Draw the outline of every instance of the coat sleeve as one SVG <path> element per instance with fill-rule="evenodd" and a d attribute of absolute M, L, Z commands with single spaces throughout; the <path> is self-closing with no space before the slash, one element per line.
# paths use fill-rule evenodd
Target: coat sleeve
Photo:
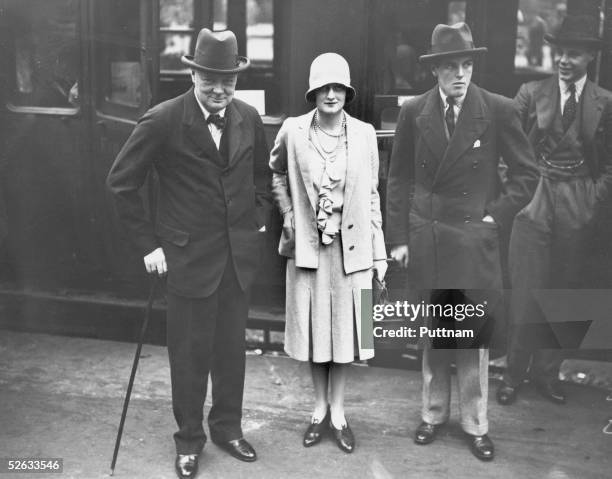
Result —
<path fill-rule="evenodd" d="M 270 171 L 267 166 L 269 155 L 269 150 L 263 123 L 258 113 L 254 111 L 254 115 L 255 139 L 254 149 L 253 170 L 256 200 L 256 209 L 257 221 L 259 228 L 268 224 L 272 207 L 271 184 Z"/>
<path fill-rule="evenodd" d="M 387 185 L 386 216 L 385 226 L 387 243 L 393 245 L 408 245 L 409 213 L 414 187 L 414 136 L 412 119 L 408 109 L 407 101 L 400 110 L 390 162 Z"/>
<path fill-rule="evenodd" d="M 531 199 L 536 188 L 539 176 L 539 171 L 536 166 L 534 152 L 528 139 L 523 131 L 519 118 L 519 111 L 511 100 L 503 99 L 498 106 L 497 113 L 499 122 L 497 128 L 499 151 L 507 166 L 506 179 L 500 195 L 486 206 L 486 211 L 503 227 L 510 227 L 514 217 Z"/>
<path fill-rule="evenodd" d="M 369 124 L 371 173 L 371 191 L 370 198 L 371 216 L 372 242 L 373 260 L 381 260 L 387 258 L 384 237 L 382 226 L 382 216 L 380 208 L 380 199 L 378 191 L 379 163 L 378 146 L 375 129 Z"/>
<path fill-rule="evenodd" d="M 138 192 L 144 183 L 157 158 L 160 156 L 165 138 L 165 133 L 160 116 L 160 111 L 154 108 L 150 110 L 140 119 L 135 128 L 116 158 L 107 177 L 107 185 L 114 199 L 116 210 L 121 221 L 126 227 L 131 238 L 144 256 L 151 252 L 160 246 L 156 238 L 153 225 L 145 209 L 143 201 Z"/>
<path fill-rule="evenodd" d="M 273 148 L 270 154 L 269 166 L 272 171 L 272 191 L 274 199 L 282 216 L 293 210 L 290 191 L 288 184 L 287 146 L 288 126 L 288 119 L 283 124 L 277 135 Z"/>
<path fill-rule="evenodd" d="M 528 127 L 527 122 L 529 108 L 530 98 L 529 89 L 527 84 L 522 84 L 516 96 L 515 97 L 514 102 L 518 112 L 523 131 L 527 132 Z"/>
<path fill-rule="evenodd" d="M 598 202 L 608 202 L 612 196 L 612 95 L 609 94 L 606 98 L 606 102 L 600 122 L 601 136 L 601 141 L 597 141 L 598 154 L 601 174 L 596 182 L 596 193 Z"/>

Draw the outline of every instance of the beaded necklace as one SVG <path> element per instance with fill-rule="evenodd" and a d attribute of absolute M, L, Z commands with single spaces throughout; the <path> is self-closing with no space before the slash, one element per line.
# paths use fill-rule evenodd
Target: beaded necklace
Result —
<path fill-rule="evenodd" d="M 316 111 L 314 116 L 314 120 L 313 125 L 318 142 L 321 148 L 326 155 L 331 156 L 338 148 L 340 144 L 340 139 L 344 136 L 345 147 L 347 146 L 346 123 L 346 115 L 342 112 L 342 119 L 340 127 L 340 132 L 337 134 L 330 133 L 323 129 L 320 125 L 318 117 L 318 111 Z M 335 138 L 336 142 L 334 146 L 331 150 L 326 150 L 321 139 L 319 135 L 319 131 L 331 138 Z"/>

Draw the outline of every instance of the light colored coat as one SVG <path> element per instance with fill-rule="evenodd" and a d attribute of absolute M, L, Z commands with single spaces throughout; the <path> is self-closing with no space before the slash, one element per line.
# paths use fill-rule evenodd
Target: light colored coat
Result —
<path fill-rule="evenodd" d="M 273 172 L 273 193 L 282 215 L 293 210 L 295 230 L 292 239 L 282 235 L 279 245 L 279 254 L 294 259 L 297 267 L 317 269 L 318 265 L 320 242 L 316 216 L 318 197 L 309 166 L 320 158 L 310 136 L 310 130 L 315 110 L 304 115 L 288 118 L 283 124 L 277 136 L 270 158 L 270 167 Z M 348 274 L 372 268 L 374 259 L 386 259 L 379 195 L 377 190 L 379 162 L 376 135 L 373 127 L 346 114 L 348 155 L 340 240 L 342 244 L 344 272 Z"/>

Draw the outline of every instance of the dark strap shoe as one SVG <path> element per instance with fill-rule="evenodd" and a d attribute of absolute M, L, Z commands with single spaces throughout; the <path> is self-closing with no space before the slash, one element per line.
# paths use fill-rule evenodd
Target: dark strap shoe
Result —
<path fill-rule="evenodd" d="M 417 444 L 421 445 L 425 445 L 429 444 L 435 440 L 437 432 L 438 426 L 428 423 L 423 421 L 418 427 L 415 432 L 414 441 Z"/>
<path fill-rule="evenodd" d="M 189 479 L 194 478 L 197 473 L 198 469 L 198 456 L 194 454 L 190 455 L 177 454 L 175 461 L 175 469 L 177 476 L 181 479 Z"/>
<path fill-rule="evenodd" d="M 351 429 L 348 424 L 344 425 L 341 429 L 336 429 L 330 419 L 329 425 L 332 432 L 339 448 L 346 453 L 352 453 L 355 448 L 355 441 L 354 436 Z"/>
<path fill-rule="evenodd" d="M 310 447 L 318 444 L 321 440 L 325 431 L 327 430 L 328 424 L 330 420 L 330 411 L 328 407 L 325 417 L 320 421 L 314 419 L 309 426 L 306 431 L 303 438 L 303 443 L 304 447 Z"/>
<path fill-rule="evenodd" d="M 513 404 L 516 400 L 518 395 L 518 388 L 504 382 L 502 382 L 498 388 L 496 393 L 496 397 L 497 401 L 500 405 L 509 405 Z"/>
<path fill-rule="evenodd" d="M 487 435 L 478 436 L 468 435 L 467 436 L 471 452 L 474 456 L 480 460 L 485 461 L 491 461 L 494 457 L 494 447 L 493 443 Z"/>
<path fill-rule="evenodd" d="M 234 457 L 240 460 L 247 462 L 254 462 L 257 458 L 256 452 L 249 442 L 243 438 L 238 439 L 224 442 L 215 442 L 216 446 L 217 445 Z"/>
<path fill-rule="evenodd" d="M 560 383 L 557 379 L 552 381 L 536 381 L 536 387 L 537 391 L 544 397 L 552 402 L 556 404 L 566 404 L 566 396 Z"/>

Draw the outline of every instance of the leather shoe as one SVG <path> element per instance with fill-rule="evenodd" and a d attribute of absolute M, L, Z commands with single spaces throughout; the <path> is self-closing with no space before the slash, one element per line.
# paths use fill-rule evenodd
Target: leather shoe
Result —
<path fill-rule="evenodd" d="M 255 451 L 248 441 L 243 438 L 238 439 L 224 442 L 214 442 L 216 444 L 227 452 L 234 457 L 240 460 L 247 462 L 252 462 L 256 460 L 257 456 Z"/>
<path fill-rule="evenodd" d="M 468 435 L 467 434 L 469 443 L 470 449 L 474 456 L 480 460 L 485 461 L 491 461 L 494 457 L 494 447 L 493 443 L 487 435 L 478 436 Z"/>
<path fill-rule="evenodd" d="M 536 384 L 536 389 L 542 396 L 556 404 L 565 404 L 566 400 L 566 396 L 558 380 L 552 381 L 538 381 Z"/>
<path fill-rule="evenodd" d="M 353 453 L 355 446 L 355 441 L 354 436 L 351 429 L 348 424 L 344 425 L 341 429 L 336 429 L 330 419 L 329 425 L 337 444 L 340 449 L 346 453 Z"/>
<path fill-rule="evenodd" d="M 187 479 L 194 478 L 197 473 L 198 469 L 198 456 L 194 454 L 189 455 L 177 454 L 175 462 L 175 469 L 177 474 L 180 479 Z"/>
<path fill-rule="evenodd" d="M 518 388 L 510 385 L 504 382 L 502 382 L 498 388 L 496 394 L 497 402 L 501 405 L 511 405 L 516 401 L 518 393 Z"/>
<path fill-rule="evenodd" d="M 306 431 L 303 438 L 303 443 L 304 447 L 310 447 L 319 443 L 321 440 L 325 431 L 330 420 L 330 411 L 328 407 L 325 417 L 320 421 L 316 420 L 316 419 L 311 422 Z"/>
<path fill-rule="evenodd" d="M 435 440 L 438 428 L 437 426 L 423 421 L 416 430 L 414 438 L 414 443 L 421 445 L 425 445 L 429 444 Z"/>

